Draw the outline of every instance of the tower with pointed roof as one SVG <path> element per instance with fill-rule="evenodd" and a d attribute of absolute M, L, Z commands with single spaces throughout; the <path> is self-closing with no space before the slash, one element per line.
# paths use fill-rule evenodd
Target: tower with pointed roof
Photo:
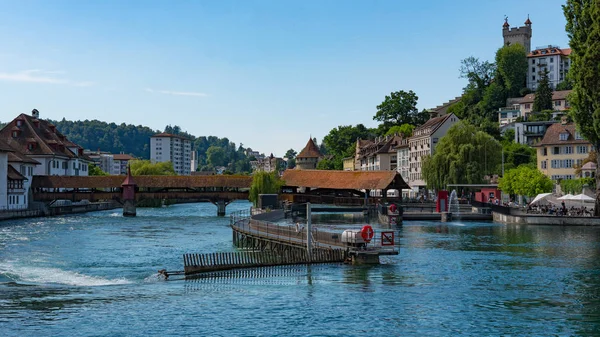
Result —
<path fill-rule="evenodd" d="M 323 156 L 314 142 L 312 138 L 309 138 L 309 140 L 304 148 L 296 157 L 296 169 L 303 170 L 316 169 L 318 163 Z"/>
<path fill-rule="evenodd" d="M 510 24 L 508 22 L 508 17 L 505 17 L 505 22 L 504 22 L 502 31 L 504 42 L 504 47 L 512 44 L 517 43 L 521 44 L 525 49 L 528 55 L 531 51 L 532 23 L 528 16 L 522 27 L 516 27 L 510 28 Z"/>

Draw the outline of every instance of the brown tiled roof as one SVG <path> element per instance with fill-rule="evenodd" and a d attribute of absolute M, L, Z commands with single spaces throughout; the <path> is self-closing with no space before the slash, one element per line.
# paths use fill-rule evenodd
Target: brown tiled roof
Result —
<path fill-rule="evenodd" d="M 9 165 L 8 167 L 7 178 L 10 180 L 28 180 L 27 178 L 20 173 L 13 167 Z"/>
<path fill-rule="evenodd" d="M 6 142 L 13 150 L 29 156 L 42 155 L 51 155 L 69 158 L 80 158 L 86 160 L 90 160 L 85 156 L 79 156 L 78 153 L 73 153 L 68 147 L 75 147 L 80 148 L 79 146 L 71 142 L 65 137 L 59 137 L 60 132 L 51 130 L 52 124 L 45 120 L 39 120 L 31 116 L 24 114 L 20 114 L 0 131 L 0 139 Z M 20 134 L 16 137 L 12 137 L 12 129 L 19 130 Z M 30 150 L 27 145 L 34 142 L 35 146 Z M 17 127 L 17 120 L 22 121 L 22 125 Z M 40 127 L 35 127 L 36 123 Z"/>
<path fill-rule="evenodd" d="M 376 189 L 405 189 L 410 188 L 397 171 L 344 171 L 322 170 L 291 170 L 289 169 L 283 172 L 283 179 L 288 186 L 335 189 L 347 189 L 358 190 L 367 189 L 371 190 Z"/>
<path fill-rule="evenodd" d="M 114 160 L 129 160 L 136 159 L 130 155 L 126 154 L 114 154 L 113 157 Z"/>
<path fill-rule="evenodd" d="M 590 142 L 586 140 L 582 139 L 579 140 L 575 139 L 576 133 L 576 126 L 572 123 L 566 124 L 556 123 L 549 126 L 542 140 L 533 146 L 538 147 L 550 145 L 557 145 L 580 144 L 590 144 Z M 567 133 L 568 135 L 567 140 L 560 140 L 560 133 Z"/>
<path fill-rule="evenodd" d="M 427 128 L 431 128 L 431 133 L 435 132 L 449 117 L 454 115 L 452 114 L 448 114 L 438 117 L 432 118 L 427 121 L 422 125 L 416 128 L 413 132 L 414 134 L 414 131 L 422 130 Z"/>
<path fill-rule="evenodd" d="M 322 157 L 322 155 L 311 137 L 309 140 L 304 148 L 296 157 L 299 158 L 318 158 Z"/>
<path fill-rule="evenodd" d="M 562 100 L 566 99 L 568 95 L 573 91 L 571 90 L 563 90 L 561 91 L 554 91 L 552 95 L 552 100 Z M 518 102 L 522 104 L 525 103 L 533 103 L 535 98 L 535 95 L 536 94 L 532 93 L 527 95 L 520 99 L 519 100 Z"/>
<path fill-rule="evenodd" d="M 0 139 L 0 152 L 11 152 L 15 151 L 10 147 L 10 145 L 4 141 Z"/>
<path fill-rule="evenodd" d="M 212 175 L 210 176 L 134 176 L 135 184 L 141 188 L 189 188 L 212 187 L 241 188 L 249 188 L 252 182 L 252 176 L 220 175 Z M 34 176 L 32 183 L 32 188 L 38 188 L 42 187 L 51 188 L 110 188 L 121 187 L 126 176 L 121 175 L 119 176 Z"/>
<path fill-rule="evenodd" d="M 24 155 L 19 152 L 14 151 L 16 152 L 10 152 L 8 155 L 8 162 L 18 162 L 32 164 L 37 165 L 41 165 L 38 161 Z"/>
<path fill-rule="evenodd" d="M 527 57 L 540 57 L 545 56 L 558 55 L 569 56 L 571 52 L 571 48 L 566 48 L 560 49 L 562 48 L 554 47 L 550 46 L 550 47 L 538 49 L 534 50 L 529 53 Z"/>

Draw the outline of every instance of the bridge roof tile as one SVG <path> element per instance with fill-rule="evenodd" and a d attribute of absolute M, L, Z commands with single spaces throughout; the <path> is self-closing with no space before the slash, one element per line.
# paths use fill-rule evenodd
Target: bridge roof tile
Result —
<path fill-rule="evenodd" d="M 135 182 L 138 187 L 145 188 L 189 188 L 212 187 L 241 188 L 249 188 L 252 182 L 252 176 L 218 175 L 210 176 L 134 176 Z M 32 183 L 32 188 L 115 188 L 120 187 L 126 177 L 122 175 L 115 175 L 113 176 L 34 176 Z"/>
<path fill-rule="evenodd" d="M 307 187 L 316 188 L 343 189 L 361 190 L 366 189 L 372 190 L 377 189 L 406 189 L 410 188 L 397 171 L 344 171 L 322 170 L 301 170 L 287 169 L 282 176 L 287 186 Z"/>

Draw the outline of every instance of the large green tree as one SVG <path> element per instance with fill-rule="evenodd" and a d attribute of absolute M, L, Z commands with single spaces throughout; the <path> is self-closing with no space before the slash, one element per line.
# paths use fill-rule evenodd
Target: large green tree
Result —
<path fill-rule="evenodd" d="M 258 199 L 260 194 L 273 194 L 278 193 L 282 185 L 283 187 L 283 182 L 280 178 L 277 172 L 273 171 L 273 172 L 258 171 L 253 174 L 253 179 L 252 184 L 250 188 L 249 195 L 249 200 L 254 203 L 256 207 L 258 203 Z"/>
<path fill-rule="evenodd" d="M 564 13 L 567 21 L 566 30 L 570 39 L 571 55 L 570 53 L 571 67 L 567 75 L 573 84 L 573 91 L 569 99 L 571 106 L 570 113 L 577 124 L 582 135 L 598 149 L 600 148 L 600 68 L 599 64 L 600 56 L 600 0 L 568 0 L 563 7 Z M 596 182 L 596 191 L 595 216 L 600 216 L 600 161 L 597 161 Z"/>
<path fill-rule="evenodd" d="M 413 133 L 415 126 L 410 124 L 403 124 L 399 126 L 394 126 L 389 129 L 385 134 L 385 136 L 395 135 L 396 134 L 400 135 L 405 138 L 411 137 Z"/>
<path fill-rule="evenodd" d="M 377 107 L 377 111 L 373 118 L 375 120 L 383 123 L 386 128 L 386 130 L 395 125 L 409 124 L 418 125 L 423 124 L 427 119 L 423 112 L 419 112 L 416 106 L 417 106 L 418 96 L 411 90 L 407 92 L 400 90 L 402 91 L 393 92 L 388 96 L 386 96 L 384 101 L 379 105 Z"/>
<path fill-rule="evenodd" d="M 428 188 L 437 190 L 446 188 L 448 184 L 458 184 L 462 183 L 477 184 L 484 182 L 484 176 L 498 173 L 498 168 L 501 161 L 501 144 L 491 136 L 465 121 L 461 121 L 450 128 L 445 136 L 440 139 L 433 156 L 426 157 L 422 164 L 423 176 Z"/>
<path fill-rule="evenodd" d="M 550 88 L 549 80 L 548 76 L 548 72 L 546 69 L 542 74 L 536 90 L 535 95 L 533 106 L 533 112 L 539 112 L 544 110 L 548 110 L 553 108 L 552 103 L 552 88 Z"/>
<path fill-rule="evenodd" d="M 520 44 L 516 43 L 501 48 L 497 51 L 495 59 L 497 68 L 497 77 L 500 77 L 504 86 L 507 97 L 519 97 L 521 91 L 526 85 L 526 79 L 528 67 L 526 49 Z"/>
<path fill-rule="evenodd" d="M 545 175 L 536 168 L 532 167 L 529 165 L 520 165 L 522 166 L 506 171 L 504 177 L 499 178 L 499 188 L 504 192 L 511 195 L 519 195 L 531 197 L 535 196 L 538 194 L 551 192 L 553 188 L 553 182 Z"/>
<path fill-rule="evenodd" d="M 171 162 L 161 162 L 153 163 L 149 160 L 133 160 L 129 162 L 132 175 L 136 176 L 137 175 L 176 175 L 176 173 Z"/>
<path fill-rule="evenodd" d="M 227 163 L 227 159 L 225 150 L 223 148 L 215 146 L 212 146 L 207 149 L 206 153 L 207 163 L 213 167 L 223 166 Z"/>
<path fill-rule="evenodd" d="M 317 168 L 322 169 L 332 169 L 341 170 L 343 167 L 343 158 L 354 156 L 357 139 L 372 139 L 375 135 L 373 131 L 367 128 L 362 124 L 359 124 L 355 126 L 350 125 L 344 126 L 339 126 L 333 129 L 323 138 L 323 142 L 331 158 L 327 160 L 322 160 Z"/>

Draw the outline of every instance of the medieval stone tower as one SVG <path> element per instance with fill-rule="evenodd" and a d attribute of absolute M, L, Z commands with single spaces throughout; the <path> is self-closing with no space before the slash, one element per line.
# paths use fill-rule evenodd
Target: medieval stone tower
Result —
<path fill-rule="evenodd" d="M 505 17 L 505 21 L 503 25 L 503 30 L 502 30 L 504 41 L 504 45 L 507 46 L 516 43 L 518 43 L 524 46 L 527 54 L 531 53 L 531 44 L 532 30 L 531 25 L 532 23 L 528 17 L 524 24 L 526 25 L 522 27 L 516 27 L 510 28 L 508 21 L 508 17 Z"/>

